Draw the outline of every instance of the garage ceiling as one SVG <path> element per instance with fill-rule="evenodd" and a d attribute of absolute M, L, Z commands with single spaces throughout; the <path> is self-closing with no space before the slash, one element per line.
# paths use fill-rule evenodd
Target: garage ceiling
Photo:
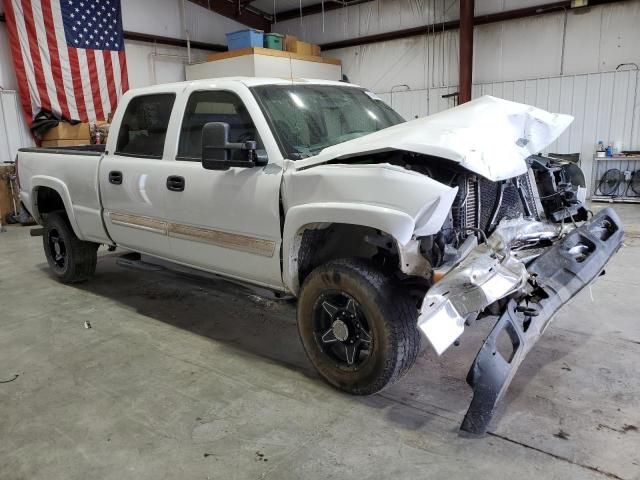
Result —
<path fill-rule="evenodd" d="M 274 10 L 274 3 L 276 13 L 298 9 L 300 8 L 300 2 L 303 8 L 304 7 L 316 4 L 321 2 L 321 0 L 254 0 L 251 4 L 251 6 L 268 14 L 273 14 Z M 329 0 L 325 0 L 325 3 L 336 3 Z"/>

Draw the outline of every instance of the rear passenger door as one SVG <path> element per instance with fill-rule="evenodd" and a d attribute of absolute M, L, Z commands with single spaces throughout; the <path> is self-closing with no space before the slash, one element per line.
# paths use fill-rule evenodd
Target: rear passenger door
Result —
<path fill-rule="evenodd" d="M 282 161 L 273 138 L 254 98 L 246 87 L 238 87 L 236 91 L 229 90 L 208 90 L 187 92 L 183 115 L 175 126 L 180 130 L 176 151 L 174 175 L 183 178 L 184 183 L 182 191 L 172 191 L 167 193 L 167 219 L 169 223 L 169 239 L 174 260 L 186 264 L 231 277 L 246 280 L 267 286 L 282 287 L 282 280 L 279 257 L 281 240 L 279 199 L 282 170 Z M 265 148 L 269 155 L 268 166 L 250 168 L 232 167 L 227 170 L 207 170 L 201 165 L 202 129 L 207 122 L 224 122 L 229 124 L 229 142 L 257 141 L 259 151 Z M 236 150 L 232 155 L 247 155 L 244 151 Z"/>
<path fill-rule="evenodd" d="M 112 131 L 107 144 L 107 152 L 100 165 L 99 182 L 104 222 L 111 237 L 118 245 L 155 256 L 169 257 L 170 249 L 166 231 L 166 180 L 173 162 L 165 159 L 165 146 L 170 118 L 177 94 L 169 92 L 135 96 L 128 98 L 124 97 L 113 124 L 119 127 L 118 131 Z"/>

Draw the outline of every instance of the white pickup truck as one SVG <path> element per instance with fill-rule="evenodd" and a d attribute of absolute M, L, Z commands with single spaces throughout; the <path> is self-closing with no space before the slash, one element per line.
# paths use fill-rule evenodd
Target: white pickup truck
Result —
<path fill-rule="evenodd" d="M 594 216 L 584 207 L 584 177 L 575 163 L 536 155 L 564 131 L 573 118 L 487 96 L 435 115 L 406 122 L 372 92 L 354 85 L 328 81 L 230 78 L 162 85 L 126 92 L 115 114 L 106 146 L 20 150 L 17 161 L 22 204 L 42 226 L 45 255 L 54 274 L 65 284 L 86 280 L 95 273 L 98 246 L 118 247 L 265 288 L 298 299 L 297 319 L 301 340 L 312 364 L 331 385 L 356 395 L 374 394 L 401 377 L 415 363 L 423 334 L 439 355 L 455 343 L 466 327 L 481 319 L 495 322 L 466 378 L 475 394 L 461 428 L 470 433 L 483 433 L 520 363 L 560 307 L 599 275 L 622 242 L 623 229 L 614 211 L 607 209 Z M 499 346 L 499 336 L 507 337 L 508 350 Z"/>

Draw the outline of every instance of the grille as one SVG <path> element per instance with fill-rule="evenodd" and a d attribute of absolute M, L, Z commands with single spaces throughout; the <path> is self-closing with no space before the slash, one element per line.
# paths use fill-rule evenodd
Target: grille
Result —
<path fill-rule="evenodd" d="M 459 229 L 463 237 L 467 236 L 469 232 L 463 231 L 467 227 L 477 227 L 483 230 L 486 234 L 490 234 L 498 223 L 504 218 L 512 218 L 532 216 L 538 220 L 539 213 L 537 208 L 529 175 L 525 174 L 519 177 L 501 182 L 493 182 L 483 178 L 476 179 L 472 175 L 467 176 L 459 185 L 459 190 L 452 211 L 453 227 Z"/>
<path fill-rule="evenodd" d="M 486 232 L 497 204 L 500 187 L 499 183 L 493 182 L 483 178 L 479 179 L 480 201 L 480 221 L 479 228 Z"/>
<path fill-rule="evenodd" d="M 453 225 L 464 234 L 468 233 L 464 228 L 469 227 L 478 228 L 478 185 L 476 180 L 471 176 L 466 176 L 464 181 L 460 182 L 458 192 L 452 209 Z"/>

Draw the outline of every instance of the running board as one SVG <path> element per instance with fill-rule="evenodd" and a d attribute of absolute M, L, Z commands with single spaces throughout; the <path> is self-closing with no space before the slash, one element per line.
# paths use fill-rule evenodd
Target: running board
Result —
<path fill-rule="evenodd" d="M 139 253 L 132 252 L 119 256 L 116 260 L 116 264 L 122 267 L 134 269 L 144 271 L 161 271 L 168 270 L 163 266 L 143 261 Z"/>

